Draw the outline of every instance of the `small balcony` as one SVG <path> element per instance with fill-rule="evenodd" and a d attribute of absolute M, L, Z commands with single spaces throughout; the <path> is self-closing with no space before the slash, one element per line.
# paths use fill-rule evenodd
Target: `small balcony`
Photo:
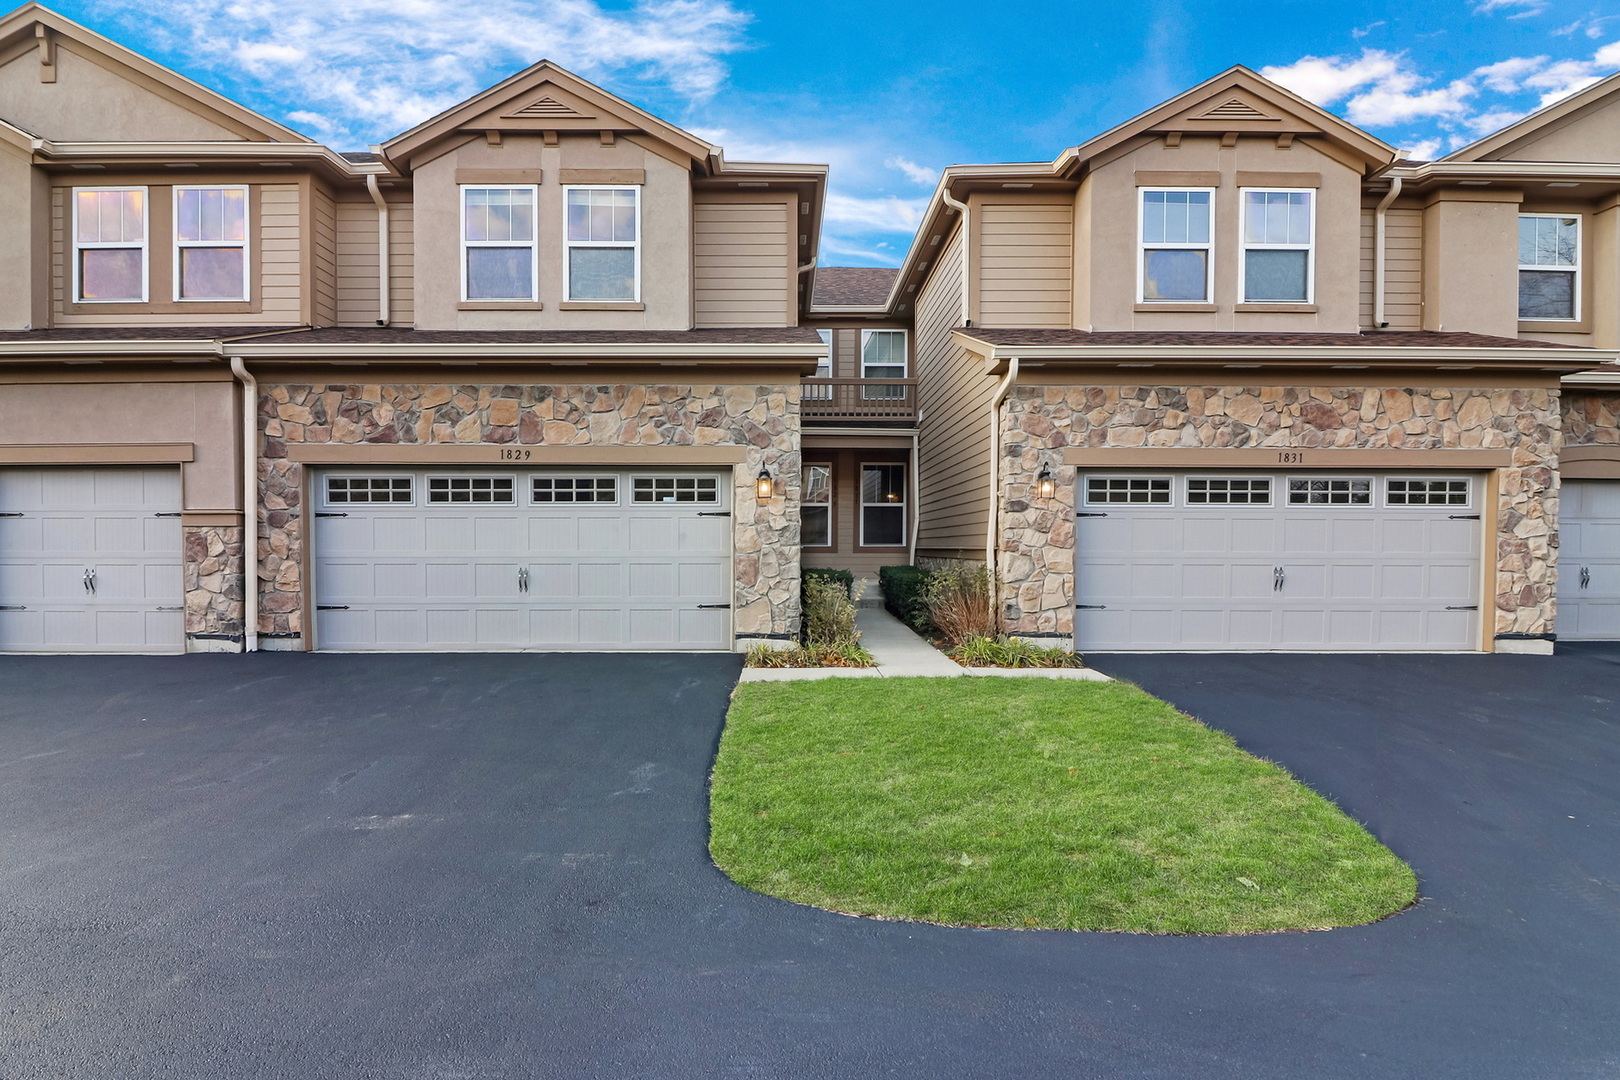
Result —
<path fill-rule="evenodd" d="M 801 397 L 801 420 L 806 425 L 889 427 L 912 427 L 916 421 L 917 380 L 892 378 L 803 378 Z"/>

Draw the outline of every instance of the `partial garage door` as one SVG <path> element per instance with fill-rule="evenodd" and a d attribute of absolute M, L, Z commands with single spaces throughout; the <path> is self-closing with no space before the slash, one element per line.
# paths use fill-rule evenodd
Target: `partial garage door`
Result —
<path fill-rule="evenodd" d="M 732 648 L 731 476 L 727 471 L 574 470 L 325 472 L 315 477 L 314 568 L 316 647 L 335 650 L 723 650 Z"/>
<path fill-rule="evenodd" d="M 1077 495 L 1076 644 L 1081 650 L 1299 650 L 1478 650 L 1482 533 L 1480 481 L 1468 475 L 1389 475 L 1224 474 L 1191 472 L 1155 474 L 1081 473 Z"/>
<path fill-rule="evenodd" d="M 181 481 L 179 468 L 107 468 L 45 467 L 0 469 L 0 651 L 49 652 L 180 652 L 184 647 L 181 503 Z"/>
<path fill-rule="evenodd" d="M 1620 640 L 1620 480 L 1575 480 L 1563 482 L 1559 507 L 1560 537 L 1557 633 L 1561 640 Z"/>

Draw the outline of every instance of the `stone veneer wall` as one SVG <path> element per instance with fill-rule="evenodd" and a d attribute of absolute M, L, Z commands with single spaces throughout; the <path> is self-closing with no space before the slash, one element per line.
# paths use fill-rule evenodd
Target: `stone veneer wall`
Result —
<path fill-rule="evenodd" d="M 184 530 L 184 627 L 188 640 L 188 649 L 197 650 L 193 635 L 203 635 L 207 639 L 241 640 L 244 625 L 243 554 L 243 529 L 239 526 L 187 526 Z"/>
<path fill-rule="evenodd" d="M 1602 392 L 1586 390 L 1566 390 L 1563 395 L 1562 411 L 1564 440 L 1566 446 L 1620 443 L 1620 392 Z"/>
<path fill-rule="evenodd" d="M 259 409 L 262 436 L 258 545 L 259 633 L 290 638 L 302 635 L 302 551 L 307 536 L 301 501 L 302 467 L 287 458 L 292 443 L 626 446 L 743 446 L 746 462 L 736 467 L 733 506 L 735 567 L 734 626 L 738 636 L 797 635 L 799 627 L 799 384 L 779 385 L 622 385 L 274 384 L 262 386 Z M 781 495 L 762 505 L 754 495 L 754 480 L 762 467 L 771 471 Z"/>
<path fill-rule="evenodd" d="M 1408 449 L 1512 448 L 1512 466 L 1500 470 L 1495 633 L 1539 635 L 1552 632 L 1554 609 L 1557 503 L 1557 456 L 1561 446 L 1559 391 L 1543 389 L 1366 389 L 1340 387 L 1222 386 L 1187 387 L 1121 386 L 1063 387 L 1019 386 L 1008 396 L 1003 418 L 1003 497 L 998 562 L 1007 631 L 1014 633 L 1071 635 L 1073 631 L 1075 469 L 1061 464 L 1065 447 L 1346 448 Z M 1056 497 L 1043 503 L 1034 498 L 1034 484 L 1043 464 L 1058 477 Z"/>

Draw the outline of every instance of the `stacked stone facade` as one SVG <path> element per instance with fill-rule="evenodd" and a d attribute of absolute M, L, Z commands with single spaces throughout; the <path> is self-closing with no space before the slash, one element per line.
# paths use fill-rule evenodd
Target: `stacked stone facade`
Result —
<path fill-rule="evenodd" d="M 1620 392 L 1601 392 L 1585 390 L 1565 391 L 1562 412 L 1564 440 L 1566 446 L 1620 444 Z"/>
<path fill-rule="evenodd" d="M 262 442 L 258 520 L 259 633 L 283 638 L 303 635 L 303 548 L 308 538 L 302 501 L 303 467 L 289 459 L 289 445 L 301 443 L 661 447 L 732 446 L 746 450 L 744 463 L 734 468 L 735 632 L 741 637 L 796 635 L 799 621 L 799 385 L 665 384 L 570 385 L 332 384 L 263 385 L 259 409 Z M 761 468 L 772 473 L 779 495 L 763 503 L 754 495 L 754 482 Z"/>
<path fill-rule="evenodd" d="M 206 641 L 225 642 L 228 648 L 235 649 L 242 638 L 244 623 L 243 558 L 243 529 L 238 526 L 187 526 L 184 530 L 184 625 L 189 650 L 198 651 Z"/>
<path fill-rule="evenodd" d="M 1562 442 L 1557 389 L 1286 387 L 1280 386 L 1022 386 L 1008 395 L 1003 418 L 1003 499 L 997 568 L 1007 631 L 1035 635 L 1073 634 L 1075 470 L 1062 464 L 1067 447 L 1431 449 L 1511 449 L 1511 466 L 1498 470 L 1495 633 L 1537 636 L 1553 632 L 1556 578 L 1557 458 Z M 1059 479 L 1054 499 L 1036 499 L 1035 482 L 1044 465 Z M 1611 421 L 1620 397 L 1606 406 Z"/>

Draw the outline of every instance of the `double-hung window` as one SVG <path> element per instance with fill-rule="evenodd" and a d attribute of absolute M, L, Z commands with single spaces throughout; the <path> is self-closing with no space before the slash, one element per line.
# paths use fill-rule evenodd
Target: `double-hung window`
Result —
<path fill-rule="evenodd" d="M 1311 303 L 1314 283 L 1314 192 L 1310 190 L 1272 190 L 1244 189 L 1242 193 L 1243 301 L 1253 303 Z"/>
<path fill-rule="evenodd" d="M 639 187 L 581 187 L 565 187 L 566 216 L 565 295 L 569 301 L 596 302 L 636 302 L 640 300 Z"/>
<path fill-rule="evenodd" d="M 1525 214 L 1519 216 L 1519 319 L 1524 320 L 1575 320 L 1579 318 L 1579 274 L 1580 252 L 1579 217 L 1571 215 Z"/>
<path fill-rule="evenodd" d="M 1212 295 L 1212 247 L 1213 189 L 1145 189 L 1140 189 L 1140 265 L 1139 298 L 1142 302 L 1179 302 L 1208 303 Z"/>
<path fill-rule="evenodd" d="M 804 468 L 804 482 L 801 500 L 801 545 L 808 547 L 826 547 L 832 544 L 831 520 L 832 482 L 832 466 L 825 464 L 806 464 Z"/>
<path fill-rule="evenodd" d="M 73 268 L 73 293 L 75 302 L 145 302 L 148 298 L 148 236 L 147 189 L 143 186 L 72 190 Z"/>
<path fill-rule="evenodd" d="M 462 186 L 462 298 L 466 301 L 509 301 L 528 302 L 536 300 L 537 262 L 535 238 L 535 185 Z"/>
<path fill-rule="evenodd" d="M 247 186 L 175 186 L 174 191 L 175 244 L 174 277 L 175 299 L 185 301 L 246 301 L 249 297 L 247 235 Z"/>
<path fill-rule="evenodd" d="M 819 358 L 814 378 L 821 379 L 830 379 L 832 374 L 833 343 L 834 339 L 832 330 L 818 329 L 817 332 L 825 349 L 823 355 Z M 809 400 L 830 400 L 833 395 L 833 386 L 824 384 L 810 384 L 803 387 L 802 392 L 803 398 Z"/>
<path fill-rule="evenodd" d="M 907 370 L 907 339 L 905 330 L 862 330 L 862 379 L 905 379 Z M 890 384 L 862 386 L 862 398 L 869 400 L 897 400 L 906 397 L 907 386 Z"/>
<path fill-rule="evenodd" d="M 863 464 L 861 468 L 861 546 L 904 546 L 906 529 L 906 465 L 897 464 Z"/>

